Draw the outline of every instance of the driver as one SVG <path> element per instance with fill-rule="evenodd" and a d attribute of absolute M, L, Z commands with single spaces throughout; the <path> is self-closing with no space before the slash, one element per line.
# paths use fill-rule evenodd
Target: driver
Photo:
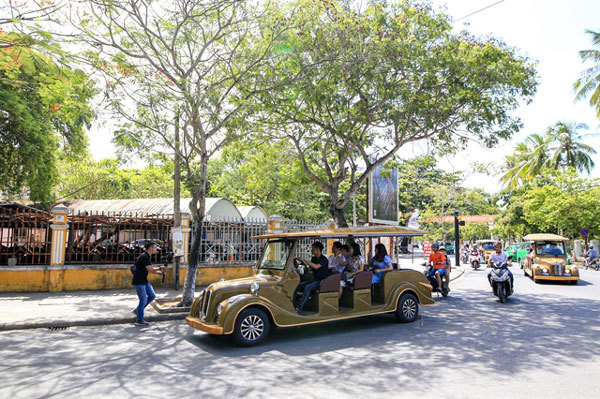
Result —
<path fill-rule="evenodd" d="M 304 306 L 308 300 L 312 291 L 313 291 L 320 286 L 321 281 L 327 277 L 329 273 L 329 263 L 326 257 L 322 253 L 324 247 L 320 241 L 315 241 L 311 247 L 311 252 L 313 256 L 310 261 L 299 257 L 295 258 L 296 260 L 306 263 L 313 271 L 313 280 L 302 282 L 299 284 L 294 295 L 294 303 L 297 298 L 299 291 L 304 290 L 304 292 L 296 309 L 296 313 L 300 314 Z"/>
<path fill-rule="evenodd" d="M 433 265 L 439 289 L 441 290 L 443 286 L 442 285 L 442 277 L 445 273 L 446 267 L 446 257 L 443 253 L 439 251 L 439 244 L 434 242 L 431 246 L 433 252 L 429 256 L 429 262 Z"/>
<path fill-rule="evenodd" d="M 585 257 L 589 263 L 591 263 L 597 259 L 598 257 L 597 251 L 595 249 L 593 245 L 590 245 L 588 250 L 586 253 Z"/>
<path fill-rule="evenodd" d="M 491 254 L 488 260 L 488 267 L 491 267 L 492 262 L 499 265 L 506 262 L 511 267 L 512 263 L 508 256 L 506 252 L 502 250 L 502 244 L 498 241 L 494 246 L 495 252 Z M 514 278 L 512 272 L 508 269 L 507 269 L 511 282 L 511 294 L 514 290 Z M 491 270 L 488 274 L 488 280 L 491 286 Z"/>

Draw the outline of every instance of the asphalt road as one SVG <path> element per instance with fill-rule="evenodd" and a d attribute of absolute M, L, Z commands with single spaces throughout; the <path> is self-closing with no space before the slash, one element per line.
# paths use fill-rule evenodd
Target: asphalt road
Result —
<path fill-rule="evenodd" d="M 227 337 L 212 337 L 193 330 L 180 322 L 164 322 L 141 328 L 130 325 L 73 328 L 61 331 L 37 330 L 5 332 L 0 334 L 0 398 L 168 398 L 191 397 L 214 398 L 311 398 L 386 397 L 425 398 L 600 398 L 600 273 L 584 271 L 580 285 L 535 284 L 516 269 L 516 293 L 506 304 L 501 304 L 491 293 L 485 277 L 485 270 L 468 273 L 454 283 L 449 298 L 437 300 L 436 306 L 421 308 L 423 316 L 412 324 L 397 324 L 392 317 L 378 316 L 317 326 L 297 327 L 275 331 L 261 347 L 238 348 Z"/>

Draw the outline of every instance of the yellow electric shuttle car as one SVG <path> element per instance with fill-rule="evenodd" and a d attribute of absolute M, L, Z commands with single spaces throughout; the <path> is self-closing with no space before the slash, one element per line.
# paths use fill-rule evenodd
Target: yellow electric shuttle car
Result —
<path fill-rule="evenodd" d="M 484 260 L 487 262 L 490 255 L 495 252 L 495 244 L 499 242 L 500 241 L 488 239 L 483 239 L 481 240 L 477 240 L 476 242 L 481 250 L 483 250 L 484 254 Z"/>
<path fill-rule="evenodd" d="M 579 277 L 579 271 L 575 265 L 569 265 L 567 261 L 567 253 L 564 244 L 568 239 L 559 235 L 551 234 L 529 234 L 523 239 L 530 241 L 534 244 L 532 251 L 525 256 L 524 273 L 530 276 L 536 283 L 541 280 L 562 281 L 569 281 L 573 284 L 577 284 Z"/>
<path fill-rule="evenodd" d="M 232 335 L 237 343 L 246 346 L 259 344 L 267 337 L 271 326 L 285 327 L 327 322 L 335 320 L 357 318 L 369 315 L 393 313 L 399 322 L 411 322 L 417 319 L 420 305 L 431 305 L 435 303 L 431 296 L 432 288 L 423 274 L 415 270 L 403 269 L 385 272 L 379 284 L 372 284 L 372 271 L 366 271 L 356 274 L 353 284 L 343 288 L 342 295 L 339 295 L 341 274 L 330 274 L 321 281 L 319 288 L 313 292 L 302 314 L 297 314 L 293 300 L 295 292 L 300 282 L 312 279 L 312 270 L 296 258 L 306 255 L 312 242 L 319 240 L 324 242 L 328 239 L 342 240 L 347 239 L 364 240 L 373 244 L 375 240 L 387 242 L 387 237 L 422 236 L 427 232 L 396 226 L 376 226 L 374 227 L 344 228 L 327 230 L 268 234 L 253 238 L 266 240 L 261 259 L 257 263 L 252 277 L 214 283 L 207 287 L 193 303 L 190 314 L 185 320 L 191 327 L 215 335 Z"/>

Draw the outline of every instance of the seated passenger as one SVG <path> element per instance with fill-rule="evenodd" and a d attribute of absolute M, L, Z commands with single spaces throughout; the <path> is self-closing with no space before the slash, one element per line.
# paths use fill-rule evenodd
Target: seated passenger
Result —
<path fill-rule="evenodd" d="M 294 295 L 294 302 L 296 301 L 299 291 L 304 290 L 303 296 L 302 297 L 296 308 L 296 312 L 300 313 L 308 300 L 311 293 L 320 286 L 321 281 L 327 277 L 329 273 L 329 266 L 327 258 L 322 255 L 323 245 L 320 241 L 315 241 L 311 247 L 311 252 L 313 256 L 310 261 L 297 257 L 296 259 L 303 262 L 313 269 L 313 275 L 314 279 L 309 281 L 301 282 L 298 286 Z"/>
<path fill-rule="evenodd" d="M 340 296 L 344 287 L 354 284 L 353 283 L 356 273 L 364 271 L 364 262 L 363 258 L 361 254 L 360 247 L 357 243 L 352 243 L 348 248 L 347 244 L 342 246 L 342 255 L 346 256 L 348 260 L 348 264 L 345 271 L 342 275 L 342 279 L 340 281 Z M 345 249 L 350 248 L 350 254 L 345 253 Z"/>
<path fill-rule="evenodd" d="M 335 241 L 332 246 L 333 254 L 328 257 L 329 267 L 331 273 L 343 273 L 344 269 L 348 263 L 346 259 L 341 253 L 342 244 L 338 241 Z"/>
<path fill-rule="evenodd" d="M 380 283 L 384 272 L 393 270 L 392 261 L 390 257 L 388 256 L 386 248 L 384 244 L 379 243 L 375 247 L 375 255 L 370 262 L 370 266 L 373 270 L 372 284 Z"/>

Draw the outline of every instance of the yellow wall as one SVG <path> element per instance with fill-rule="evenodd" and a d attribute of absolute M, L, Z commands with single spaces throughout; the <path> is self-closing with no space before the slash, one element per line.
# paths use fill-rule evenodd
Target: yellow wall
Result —
<path fill-rule="evenodd" d="M 120 268 L 84 269 L 54 266 L 56 267 L 44 267 L 25 269 L 0 270 L 0 292 L 33 292 L 37 291 L 46 292 L 85 290 L 101 290 L 130 288 L 132 275 L 129 268 Z M 223 278 L 227 280 L 244 277 L 252 275 L 252 266 L 247 266 L 233 267 L 197 268 L 196 285 L 207 285 Z M 162 277 L 157 275 L 149 275 L 149 280 L 154 287 L 173 287 L 172 269 L 168 269 L 164 286 L 162 282 Z M 181 268 L 180 273 L 180 284 L 183 286 L 187 268 Z"/>

